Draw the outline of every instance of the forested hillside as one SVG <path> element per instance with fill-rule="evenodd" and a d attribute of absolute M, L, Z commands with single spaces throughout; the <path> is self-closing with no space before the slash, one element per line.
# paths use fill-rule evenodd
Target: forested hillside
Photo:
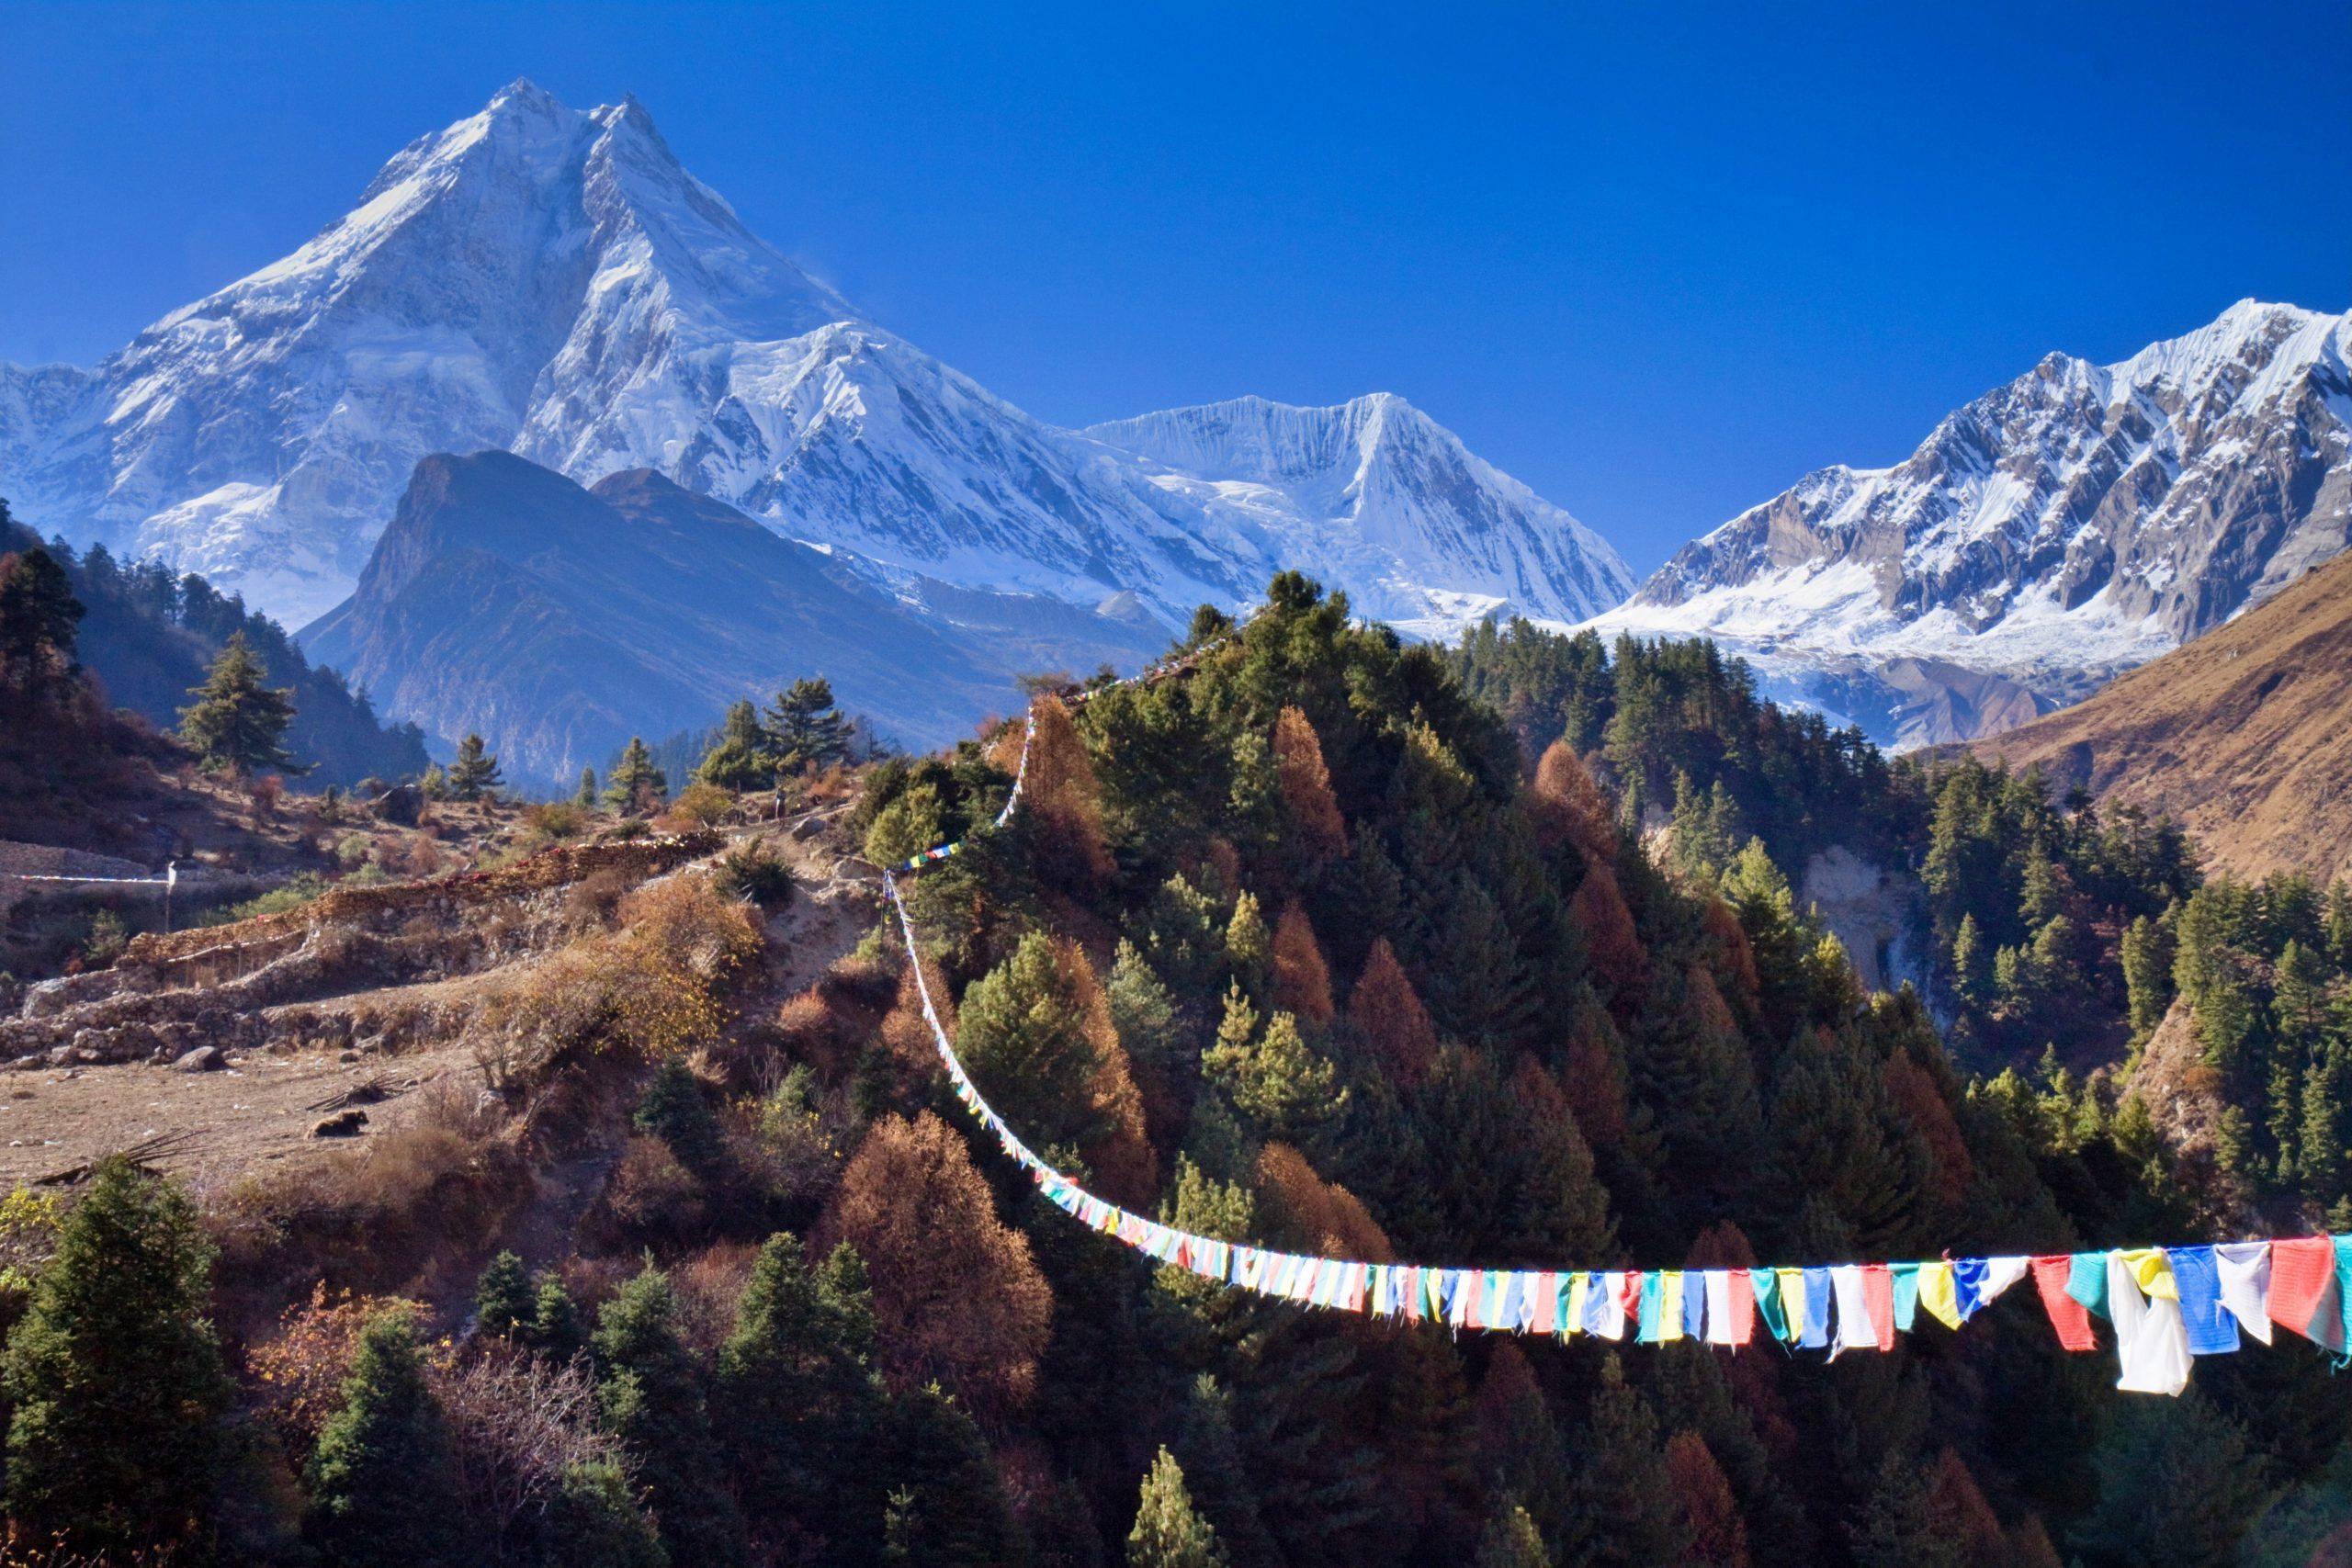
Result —
<path fill-rule="evenodd" d="M 243 632 L 271 684 L 292 690 L 296 716 L 286 744 L 300 761 L 314 768 L 314 783 L 347 786 L 368 775 L 389 780 L 418 776 L 428 764 L 422 735 L 413 724 L 388 725 L 378 716 L 365 691 L 356 692 L 332 669 L 311 666 L 276 621 L 248 612 L 240 599 L 221 595 L 196 573 L 178 576 L 153 560 L 124 565 L 99 545 L 78 556 L 60 540 L 44 544 L 36 534 L 8 520 L 0 504 L 0 555 L 40 547 L 61 564 L 85 614 L 80 623 L 78 652 L 82 664 L 98 677 L 110 702 L 140 714 L 158 728 L 175 728 L 194 688 L 229 638 Z"/>
<path fill-rule="evenodd" d="M 2323 1350 L 2296 1334 L 2199 1359 L 2179 1400 L 2117 1393 L 2113 1335 L 2070 1353 L 2028 1287 L 1949 1333 L 1927 1315 L 1883 1352 L 1491 1335 L 1276 1303 L 1148 1259 L 1064 1214 L 956 1100 L 924 1017 L 923 985 L 975 1084 L 1030 1147 L 1097 1193 L 1201 1235 L 1350 1259 L 1600 1269 L 2032 1254 L 2216 1238 L 2224 1221 L 2117 1075 L 1956 1060 L 1927 996 L 1871 994 L 1794 896 L 1783 863 L 1856 828 L 1920 868 L 2003 852 L 1923 895 L 1922 921 L 2010 915 L 1990 941 L 2013 972 L 2060 919 L 2096 930 L 2157 897 L 2111 999 L 2149 1009 L 2150 932 L 2175 932 L 2180 990 L 2245 1032 L 2211 1037 L 2230 1073 L 2266 1083 L 2278 1062 L 2333 1064 L 2347 993 L 2341 959 L 2326 906 L 2278 919 L 2271 897 L 2200 890 L 2177 840 L 1976 768 L 1931 773 L 1761 704 L 1710 650 L 1601 649 L 1514 631 L 1457 657 L 1352 623 L 1346 601 L 1286 574 L 1246 626 L 1202 612 L 1181 674 L 1036 703 L 1021 809 L 998 829 L 1024 738 L 1010 725 L 940 755 L 800 775 L 769 803 L 696 784 L 735 845 L 642 884 L 516 866 L 511 883 L 551 895 L 478 915 L 498 954 L 375 889 L 372 936 L 339 933 L 323 900 L 311 963 L 429 942 L 446 964 L 503 963 L 399 1026 L 480 1060 L 489 1089 L 299 1182 L 243 1184 L 195 1213 L 166 1186 L 109 1168 L 12 1296 L 8 1506 L 22 1532 L 115 1548 L 182 1538 L 190 1556 L 284 1563 L 1182 1565 L 1999 1564 L 2301 1563 L 2352 1520 L 2351 1409 Z M 847 863 L 891 863 L 955 838 L 965 847 L 902 879 L 922 979 Z M 2290 1150 L 2248 1136 L 2276 1195 L 2315 1170 L 2301 1123 Z M 642 821 L 542 807 L 616 856 Z M 140 1398 L 101 1399 L 118 1346 L 137 1349 Z M 462 909 L 501 885 L 469 879 L 423 909 Z M 857 917 L 813 975 L 807 954 L 842 909 Z M 1998 994 L 1955 1027 L 2008 1027 Z M 1659 802 L 1661 841 L 1634 831 L 1644 794 Z"/>

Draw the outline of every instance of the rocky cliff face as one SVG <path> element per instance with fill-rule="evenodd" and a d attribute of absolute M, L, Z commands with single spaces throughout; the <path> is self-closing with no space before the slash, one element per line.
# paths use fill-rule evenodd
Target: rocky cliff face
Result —
<path fill-rule="evenodd" d="M 1600 625 L 1653 635 L 1713 635 L 1749 654 L 1781 690 L 1851 714 L 1885 738 L 1920 743 L 1984 734 L 2085 694 L 2106 679 L 2220 625 L 2345 548 L 2352 512 L 2352 319 L 2247 300 L 2200 330 L 2105 367 L 2060 355 L 1947 417 L 1907 460 L 1888 469 L 1825 468 L 1684 548 Z"/>

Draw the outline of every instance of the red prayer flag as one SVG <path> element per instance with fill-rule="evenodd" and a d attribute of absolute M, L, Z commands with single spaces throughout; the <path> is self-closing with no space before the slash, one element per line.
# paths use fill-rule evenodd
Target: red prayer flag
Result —
<path fill-rule="evenodd" d="M 1745 1346 L 1752 1340 L 1756 1315 L 1754 1292 L 1750 1273 L 1746 1268 L 1728 1270 L 1730 1315 L 1730 1343 L 1736 1347 Z"/>
<path fill-rule="evenodd" d="M 2269 1314 L 2275 1321 L 2330 1348 L 2341 1351 L 2346 1346 L 2340 1313 L 2332 1239 L 2324 1235 L 2273 1241 Z"/>
<path fill-rule="evenodd" d="M 1893 1350 L 1894 1340 L 1892 1275 L 1890 1267 L 1883 1264 L 1869 1264 L 1861 1267 L 1860 1271 L 1868 1316 L 1878 1349 L 1883 1352 Z"/>
<path fill-rule="evenodd" d="M 2067 1292 L 2074 1260 L 2068 1254 L 2035 1257 L 2030 1261 L 2035 1286 L 2063 1348 L 2070 1351 L 2091 1351 L 2097 1348 L 2087 1309 Z"/>

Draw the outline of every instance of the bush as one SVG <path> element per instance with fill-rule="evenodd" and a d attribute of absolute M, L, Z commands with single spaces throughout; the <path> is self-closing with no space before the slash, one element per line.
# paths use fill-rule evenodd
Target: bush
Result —
<path fill-rule="evenodd" d="M 711 827 L 724 819 L 733 808 L 734 799 L 729 792 L 713 784 L 698 782 L 688 785 L 671 805 L 662 820 L 663 829 L 674 832 Z"/>
<path fill-rule="evenodd" d="M 587 812 L 571 801 L 539 803 L 527 807 L 524 814 L 524 823 L 528 831 L 544 840 L 556 841 L 574 838 L 583 831 L 587 824 Z"/>
<path fill-rule="evenodd" d="M 672 1235 L 698 1228 L 704 1217 L 701 1184 L 661 1138 L 645 1134 L 631 1137 L 607 1181 L 603 1201 L 616 1222 L 627 1232 L 641 1235 Z"/>
<path fill-rule="evenodd" d="M 298 908 L 325 895 L 334 886 L 324 876 L 306 872 L 295 876 L 280 886 L 247 900 L 203 914 L 195 923 L 203 926 L 224 925 Z"/>
<path fill-rule="evenodd" d="M 715 879 L 718 891 L 731 898 L 749 901 L 770 909 L 787 904 L 795 887 L 789 868 L 763 844 L 755 841 L 737 850 L 729 851 L 719 859 Z"/>
<path fill-rule="evenodd" d="M 113 964 L 128 945 L 129 936 L 127 925 L 119 914 L 110 909 L 101 909 L 93 916 L 88 934 L 83 945 L 83 956 L 89 966 L 102 968 Z"/>

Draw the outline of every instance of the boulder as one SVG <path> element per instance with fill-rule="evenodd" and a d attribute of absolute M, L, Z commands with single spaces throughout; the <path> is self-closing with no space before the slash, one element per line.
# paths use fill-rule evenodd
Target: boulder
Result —
<path fill-rule="evenodd" d="M 371 811 L 379 820 L 399 826 L 414 827 L 421 821 L 425 801 L 424 791 L 414 784 L 404 784 L 388 790 L 372 803 Z"/>
<path fill-rule="evenodd" d="M 204 1045 L 187 1052 L 175 1059 L 172 1064 L 175 1070 L 192 1073 L 220 1070 L 227 1065 L 223 1053 L 217 1046 Z"/>

